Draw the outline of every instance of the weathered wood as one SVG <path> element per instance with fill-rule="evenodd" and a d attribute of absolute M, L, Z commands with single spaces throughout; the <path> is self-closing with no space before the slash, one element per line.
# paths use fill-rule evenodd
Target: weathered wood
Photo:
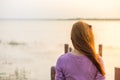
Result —
<path fill-rule="evenodd" d="M 120 68 L 115 67 L 115 80 L 120 80 Z"/>
<path fill-rule="evenodd" d="M 72 48 L 70 46 L 69 49 L 70 53 L 72 50 Z"/>
<path fill-rule="evenodd" d="M 64 46 L 64 51 L 66 54 L 69 50 L 69 46 L 70 45 L 66 44 Z"/>
<path fill-rule="evenodd" d="M 99 54 L 102 58 L 102 44 L 99 44 Z"/>
<path fill-rule="evenodd" d="M 55 73 L 55 67 L 53 65 L 51 68 L 51 80 L 55 80 L 55 75 L 56 71 Z"/>

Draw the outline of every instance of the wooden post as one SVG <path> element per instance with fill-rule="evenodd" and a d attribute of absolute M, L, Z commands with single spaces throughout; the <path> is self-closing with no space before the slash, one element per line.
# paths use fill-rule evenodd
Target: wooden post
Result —
<path fill-rule="evenodd" d="M 69 49 L 70 53 L 72 50 L 72 48 L 70 46 Z"/>
<path fill-rule="evenodd" d="M 66 54 L 69 50 L 69 46 L 70 45 L 66 44 L 64 46 L 64 51 Z"/>
<path fill-rule="evenodd" d="M 115 80 L 120 80 L 120 68 L 115 67 Z"/>
<path fill-rule="evenodd" d="M 55 66 L 52 66 L 51 69 L 51 80 L 55 80 L 55 74 L 56 74 L 55 70 Z M 69 45 L 68 44 L 64 44 L 64 51 L 66 54 L 69 50 Z"/>
<path fill-rule="evenodd" d="M 99 44 L 99 54 L 102 58 L 102 44 Z"/>
<path fill-rule="evenodd" d="M 55 73 L 55 67 L 53 65 L 51 68 L 51 80 L 55 80 L 55 75 L 56 71 Z"/>

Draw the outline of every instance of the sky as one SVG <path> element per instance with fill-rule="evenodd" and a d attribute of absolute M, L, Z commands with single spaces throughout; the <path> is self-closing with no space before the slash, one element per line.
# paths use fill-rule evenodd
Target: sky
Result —
<path fill-rule="evenodd" d="M 120 18 L 120 0 L 0 0 L 0 19 L 19 19 L 23 18 L 22 19 L 36 18 L 40 19 L 38 18 L 79 18 L 77 17 L 86 18 Z"/>

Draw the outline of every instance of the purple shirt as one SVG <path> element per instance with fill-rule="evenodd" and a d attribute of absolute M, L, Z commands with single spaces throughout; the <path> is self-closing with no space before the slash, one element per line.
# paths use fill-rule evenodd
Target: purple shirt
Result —
<path fill-rule="evenodd" d="M 68 53 L 63 55 L 58 58 L 56 66 L 56 73 L 55 80 L 105 80 L 105 76 L 102 76 L 95 66 L 94 65 L 87 57 L 83 55 L 84 56 L 77 56 L 73 54 L 70 52 Z M 103 63 L 102 59 L 100 57 L 101 62 Z"/>

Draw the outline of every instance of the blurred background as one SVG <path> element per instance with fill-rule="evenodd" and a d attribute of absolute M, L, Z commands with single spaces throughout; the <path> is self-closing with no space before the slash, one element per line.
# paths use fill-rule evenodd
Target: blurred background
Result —
<path fill-rule="evenodd" d="M 50 80 L 50 70 L 51 66 L 55 66 L 57 58 L 61 55 L 64 54 L 64 44 L 66 43 L 70 45 L 72 47 L 70 36 L 71 29 L 74 22 L 81 20 L 85 21 L 89 24 L 93 26 L 93 30 L 95 38 L 95 43 L 97 53 L 98 51 L 98 45 L 101 44 L 103 45 L 103 58 L 105 66 L 106 72 L 106 80 L 114 80 L 114 68 L 116 67 L 120 67 L 119 60 L 120 62 L 120 42 L 119 44 L 120 39 L 119 34 L 120 36 L 120 1 L 118 0 L 0 0 L 0 80 Z"/>

